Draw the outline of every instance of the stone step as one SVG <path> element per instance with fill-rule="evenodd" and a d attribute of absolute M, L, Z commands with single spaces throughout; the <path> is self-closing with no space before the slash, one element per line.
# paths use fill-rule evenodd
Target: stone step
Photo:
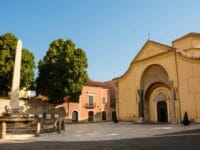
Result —
<path fill-rule="evenodd" d="M 17 134 L 22 134 L 29 133 L 33 133 L 35 132 L 31 129 L 10 129 L 6 131 L 8 132 L 6 133 Z"/>
<path fill-rule="evenodd" d="M 33 127 L 35 127 L 30 125 L 32 124 L 21 123 L 17 123 L 11 124 L 13 123 L 8 123 L 6 129 L 7 131 L 5 132 L 10 133 L 28 133 L 33 132 Z"/>
<path fill-rule="evenodd" d="M 17 127 L 13 127 L 15 128 L 7 128 L 6 131 L 8 133 L 29 133 L 34 131 L 33 128 L 29 127 L 23 128 Z"/>

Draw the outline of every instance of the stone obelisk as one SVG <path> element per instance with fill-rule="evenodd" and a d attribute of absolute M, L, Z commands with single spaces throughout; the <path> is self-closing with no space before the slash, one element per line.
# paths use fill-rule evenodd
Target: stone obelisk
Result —
<path fill-rule="evenodd" d="M 14 113 L 19 113 L 19 97 L 20 81 L 20 72 L 21 64 L 22 48 L 22 41 L 20 40 L 18 40 L 17 45 L 15 57 L 14 67 L 13 78 L 12 82 L 11 97 L 10 104 L 11 112 Z"/>

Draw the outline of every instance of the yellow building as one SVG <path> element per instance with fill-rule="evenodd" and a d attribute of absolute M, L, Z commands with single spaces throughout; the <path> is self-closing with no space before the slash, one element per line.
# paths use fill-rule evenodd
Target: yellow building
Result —
<path fill-rule="evenodd" d="M 172 46 L 165 45 L 151 40 L 148 40 L 133 60 L 128 69 L 122 76 L 115 79 L 117 82 L 117 101 L 116 99 L 117 112 L 119 120 L 129 121 L 166 122 L 180 122 L 183 118 L 185 112 L 187 111 L 189 119 L 196 122 L 200 121 L 200 33 L 190 33 L 182 37 L 172 41 Z"/>

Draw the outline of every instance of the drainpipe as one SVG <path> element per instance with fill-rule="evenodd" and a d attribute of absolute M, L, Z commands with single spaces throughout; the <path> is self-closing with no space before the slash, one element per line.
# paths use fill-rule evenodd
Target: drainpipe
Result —
<path fill-rule="evenodd" d="M 115 91 L 115 105 L 116 113 L 118 120 L 120 120 L 119 115 L 119 94 L 118 81 L 116 82 Z"/>

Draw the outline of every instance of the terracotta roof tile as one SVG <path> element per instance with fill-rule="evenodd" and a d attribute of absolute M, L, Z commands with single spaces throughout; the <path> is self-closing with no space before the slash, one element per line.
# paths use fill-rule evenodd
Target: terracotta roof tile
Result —
<path fill-rule="evenodd" d="M 109 88 L 115 86 L 115 81 L 108 81 L 104 82 L 96 81 L 90 79 L 83 85 L 86 86 L 91 86 L 98 87 Z"/>

